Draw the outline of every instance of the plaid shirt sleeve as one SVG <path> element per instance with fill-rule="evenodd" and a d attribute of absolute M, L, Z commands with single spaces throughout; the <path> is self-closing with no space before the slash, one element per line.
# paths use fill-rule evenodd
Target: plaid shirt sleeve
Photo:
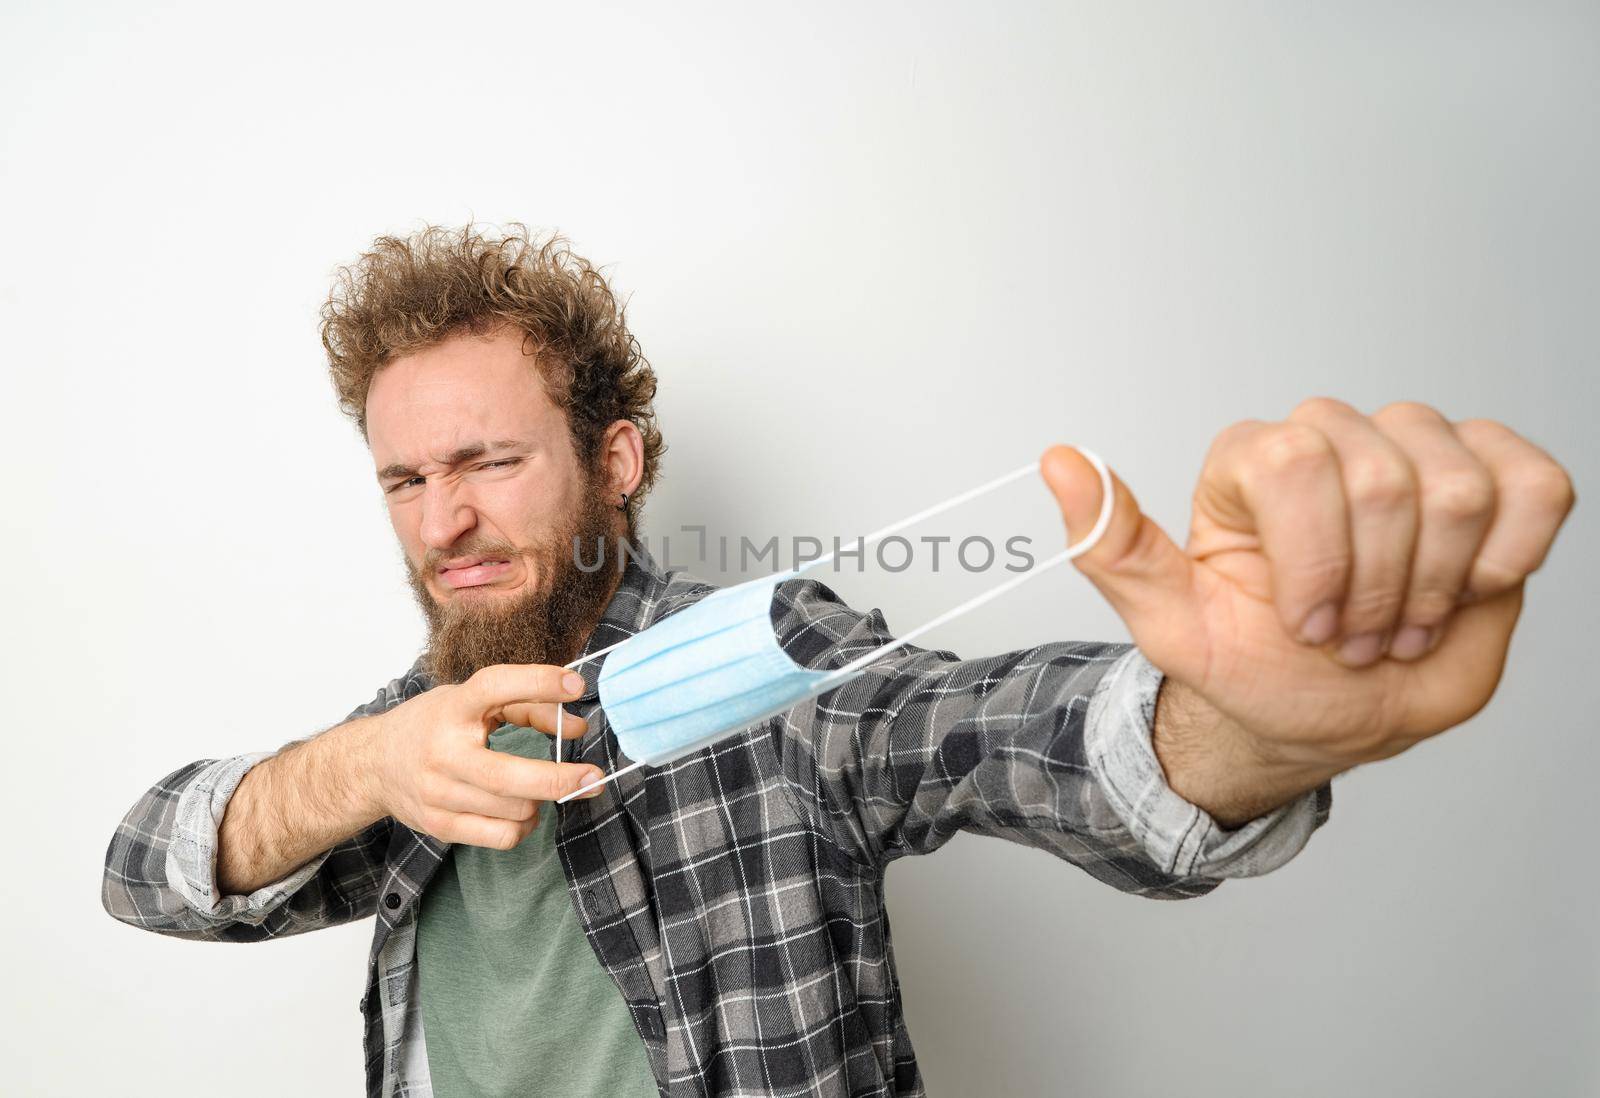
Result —
<path fill-rule="evenodd" d="M 107 912 L 120 921 L 158 933 L 186 939 L 247 942 L 302 933 L 373 915 L 393 822 L 388 817 L 323 852 L 287 876 L 245 895 L 219 895 L 215 874 L 218 831 L 231 795 L 250 768 L 276 752 L 253 752 L 222 759 L 195 761 L 162 778 L 139 799 L 117 826 L 106 853 L 101 899 Z M 405 679 L 395 679 L 378 691 L 376 698 L 352 711 L 345 721 L 385 711 L 401 700 Z"/>
<path fill-rule="evenodd" d="M 1046 849 L 1123 891 L 1168 899 L 1209 893 L 1222 879 L 1265 873 L 1292 858 L 1329 815 L 1332 794 L 1328 784 L 1236 829 L 1227 830 L 1167 786 L 1149 739 L 1161 672 L 1127 644 L 1059 642 L 984 658 L 962 660 L 950 652 L 907 646 L 868 666 L 866 673 L 779 720 L 777 738 L 786 776 L 803 807 L 856 863 L 878 870 L 899 855 L 933 852 L 961 829 Z M 819 581 L 798 579 L 779 585 L 773 609 L 774 630 L 787 653 L 803 666 L 831 670 L 893 639 L 880 611 L 855 612 Z"/>

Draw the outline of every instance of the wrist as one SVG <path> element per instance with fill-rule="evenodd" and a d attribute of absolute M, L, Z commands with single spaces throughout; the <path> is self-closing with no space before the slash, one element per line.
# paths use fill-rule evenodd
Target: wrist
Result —
<path fill-rule="evenodd" d="M 1286 745 L 1257 735 L 1226 715 L 1185 684 L 1166 677 L 1158 694 L 1152 729 L 1152 747 L 1170 788 L 1179 796 L 1209 813 L 1223 827 L 1230 830 L 1273 810 L 1314 789 L 1360 761 L 1328 758 L 1314 751 L 1290 750 Z"/>
<path fill-rule="evenodd" d="M 384 793 L 387 784 L 383 777 L 383 739 L 381 715 L 373 715 L 348 722 L 327 734 L 337 739 L 330 746 L 334 748 L 337 758 L 336 767 L 345 777 L 343 785 L 349 792 L 349 809 L 362 828 L 390 814 Z"/>

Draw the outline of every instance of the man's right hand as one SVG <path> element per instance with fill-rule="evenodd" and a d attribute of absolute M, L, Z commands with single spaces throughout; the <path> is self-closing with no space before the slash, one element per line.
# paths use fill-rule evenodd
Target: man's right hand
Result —
<path fill-rule="evenodd" d="M 582 696 L 582 678 L 559 667 L 543 665 L 496 665 L 482 669 L 463 683 L 440 685 L 381 714 L 352 719 L 311 738 L 295 742 L 248 770 L 229 798 L 217 839 L 216 884 L 223 895 L 247 894 L 284 877 L 316 856 L 388 816 L 446 842 L 511 849 L 537 826 L 540 802 L 557 799 L 603 776 L 595 766 L 527 759 L 488 748 L 488 734 L 505 722 L 553 734 L 556 705 Z M 563 737 L 576 738 L 585 732 L 585 721 L 569 714 L 563 718 Z"/>
<path fill-rule="evenodd" d="M 484 667 L 462 683 L 437 686 L 373 719 L 376 723 L 368 742 L 368 789 L 378 816 L 387 815 L 445 842 L 504 849 L 513 848 L 538 825 L 540 802 L 552 801 L 604 776 L 592 765 L 529 759 L 488 748 L 488 735 L 505 722 L 554 734 L 557 705 L 581 697 L 584 687 L 581 675 L 553 665 L 506 664 Z M 587 727 L 583 719 L 566 712 L 562 719 L 563 738 L 580 738 Z"/>

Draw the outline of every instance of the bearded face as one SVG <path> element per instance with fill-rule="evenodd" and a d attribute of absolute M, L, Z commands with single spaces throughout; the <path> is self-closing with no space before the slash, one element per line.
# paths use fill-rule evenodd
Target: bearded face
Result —
<path fill-rule="evenodd" d="M 543 369 L 517 329 L 504 328 L 478 333 L 463 331 L 390 362 L 373 377 L 366 401 L 368 437 L 378 481 L 403 554 L 410 587 L 428 625 L 428 649 L 422 665 L 438 685 L 462 682 L 482 667 L 498 664 L 560 664 L 574 659 L 600 617 L 621 575 L 614 538 L 625 536 L 630 524 L 618 506 L 641 478 L 642 443 L 636 425 L 624 420 L 610 425 L 598 449 L 579 453 L 567 413 L 550 395 Z"/>
<path fill-rule="evenodd" d="M 407 566 L 410 585 L 429 626 L 428 651 L 423 664 L 435 684 L 460 683 L 482 667 L 498 664 L 562 664 L 575 658 L 603 612 L 618 578 L 621 556 L 612 536 L 615 509 L 592 484 L 578 496 L 578 507 L 541 535 L 530 532 L 530 543 L 520 548 L 502 540 L 469 539 L 446 554 L 432 554 L 423 567 Z M 444 602 L 428 587 L 428 576 L 437 574 L 438 558 L 476 557 L 520 564 L 536 580 L 508 593 L 489 585 L 456 589 Z"/>

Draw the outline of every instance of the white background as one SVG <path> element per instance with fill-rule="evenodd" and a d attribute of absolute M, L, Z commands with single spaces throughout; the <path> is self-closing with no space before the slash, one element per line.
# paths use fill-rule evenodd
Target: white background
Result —
<path fill-rule="evenodd" d="M 332 272 L 378 233 L 476 218 L 562 230 L 629 295 L 631 324 L 659 372 L 668 457 L 648 528 L 857 533 L 1072 440 L 1099 449 L 1178 538 L 1207 442 L 1234 419 L 1283 417 L 1307 395 L 1337 395 L 1370 412 L 1397 398 L 1505 420 L 1566 462 L 1582 496 L 1596 485 L 1600 19 L 1593 4 L 858 5 L 74 5 L 11 2 L 0 16 L 0 322 L 3 326 L 4 820 L 11 855 L 1 919 L 6 1094 L 359 1093 L 363 969 L 371 922 L 249 947 L 168 940 L 114 922 L 100 908 L 101 856 L 117 821 L 148 784 L 190 760 L 272 748 L 336 721 L 411 663 L 423 633 L 360 439 L 335 410 L 313 319 Z M 965 837 L 888 875 L 909 1024 L 932 1094 L 1582 1095 L 1599 1089 L 1600 953 L 1596 946 L 1595 504 L 1585 501 L 1535 580 L 1499 695 L 1470 725 L 1336 784 L 1333 821 L 1283 871 L 1180 905 L 1126 898 L 1041 852 Z M 966 654 L 1126 633 L 1081 577 L 1063 571 L 929 639 Z M 904 629 L 982 584 L 960 574 L 840 577 L 841 594 Z M 962 521 L 1061 535 L 1045 491 L 1035 483 Z"/>

